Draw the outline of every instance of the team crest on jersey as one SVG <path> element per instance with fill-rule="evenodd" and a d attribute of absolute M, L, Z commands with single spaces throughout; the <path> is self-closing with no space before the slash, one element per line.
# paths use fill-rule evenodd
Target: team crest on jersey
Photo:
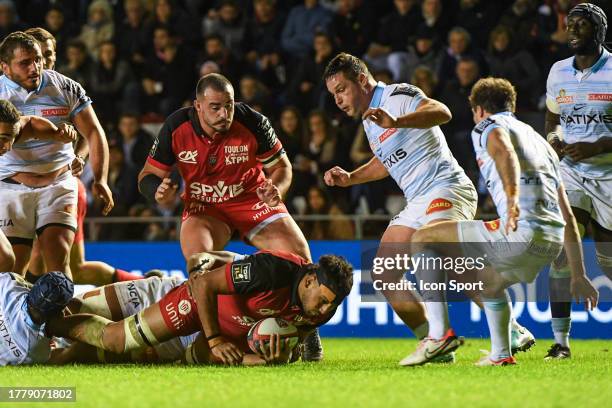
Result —
<path fill-rule="evenodd" d="M 485 227 L 488 231 L 493 232 L 499 230 L 501 223 L 500 224 L 500 219 L 496 219 L 498 220 L 495 220 L 484 222 Z"/>
<path fill-rule="evenodd" d="M 198 151 L 196 150 L 189 150 L 185 151 L 181 151 L 178 155 L 179 162 L 180 161 L 184 163 L 195 164 L 196 164 L 196 158 L 198 155 Z"/>
<path fill-rule="evenodd" d="M 574 103 L 574 99 L 572 95 L 567 95 L 565 90 L 560 88 L 558 96 L 556 98 L 556 102 L 560 104 Z"/>
<path fill-rule="evenodd" d="M 188 300 L 184 299 L 178 303 L 178 312 L 182 315 L 188 315 L 191 311 L 191 304 Z"/>
<path fill-rule="evenodd" d="M 250 272 L 251 264 L 249 263 L 244 264 L 237 264 L 233 265 L 231 270 L 232 274 L 232 279 L 234 283 L 251 282 L 251 276 Z"/>
<path fill-rule="evenodd" d="M 210 166 L 214 166 L 217 162 L 217 156 L 215 155 L 209 155 L 208 159 L 208 163 Z"/>
<path fill-rule="evenodd" d="M 443 198 L 439 198 L 432 200 L 428 207 L 426 211 L 426 215 L 429 215 L 435 212 L 444 211 L 451 209 L 453 205 L 450 201 Z"/>

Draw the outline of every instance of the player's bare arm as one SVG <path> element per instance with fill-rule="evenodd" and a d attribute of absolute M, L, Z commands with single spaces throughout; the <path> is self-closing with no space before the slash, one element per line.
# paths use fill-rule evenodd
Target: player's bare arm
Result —
<path fill-rule="evenodd" d="M 272 166 L 268 168 L 264 168 L 264 172 L 268 178 L 264 184 L 257 189 L 257 193 L 260 199 L 271 207 L 279 205 L 282 199 L 286 194 L 291 184 L 292 176 L 292 169 L 291 164 L 287 156 L 283 154 L 278 161 Z"/>
<path fill-rule="evenodd" d="M 75 158 L 71 164 L 71 168 L 73 176 L 77 177 L 81 175 L 84 169 L 87 159 L 89 155 L 89 144 L 86 138 L 80 135 L 79 136 L 74 145 Z"/>
<path fill-rule="evenodd" d="M 552 112 L 547 108 L 545 116 L 545 134 L 547 135 L 547 139 L 549 143 L 553 148 L 559 157 L 562 158 L 564 154 L 564 150 L 565 144 L 561 139 L 560 134 L 561 130 L 560 125 L 560 115 Z"/>
<path fill-rule="evenodd" d="M 584 298 L 585 309 L 592 310 L 597 306 L 598 300 L 598 293 L 586 275 L 582 245 L 577 223 L 576 219 L 573 213 L 566 193 L 562 184 L 558 189 L 558 193 L 560 209 L 566 224 L 564 231 L 564 247 L 571 273 L 570 290 L 573 298 L 578 302 Z"/>
<path fill-rule="evenodd" d="M 362 120 L 370 120 L 379 126 L 385 128 L 415 128 L 426 129 L 446 123 L 452 119 L 452 115 L 448 107 L 444 104 L 433 99 L 426 98 L 422 101 L 414 112 L 396 118 L 383 108 L 370 108 L 363 113 Z"/>
<path fill-rule="evenodd" d="M 20 125 L 21 129 L 18 140 L 36 139 L 43 140 L 51 140 L 66 143 L 72 143 L 78 138 L 78 134 L 72 125 L 64 123 L 57 126 L 48 120 L 44 118 L 36 116 L 22 116 L 20 119 Z"/>
<path fill-rule="evenodd" d="M 192 274 L 189 279 L 189 285 L 191 294 L 198 306 L 198 315 L 212 355 L 221 360 L 224 364 L 231 365 L 241 364 L 244 353 L 235 345 L 224 338 L 221 334 L 218 319 L 218 312 L 217 295 L 232 294 L 227 282 L 225 272 L 225 266 L 224 266 L 206 273 L 200 272 Z"/>
<path fill-rule="evenodd" d="M 239 254 L 229 251 L 209 251 L 194 254 L 189 257 L 187 261 L 187 270 L 190 275 L 196 272 L 203 272 L 212 270 L 234 261 Z"/>
<path fill-rule="evenodd" d="M 91 155 L 90 159 L 94 175 L 94 181 L 92 185 L 92 192 L 95 198 L 103 201 L 105 205 L 102 212 L 105 216 L 112 210 L 114 203 L 111 192 L 107 184 L 108 169 L 109 163 L 109 152 L 105 134 L 92 106 L 88 106 L 74 116 L 73 121 L 80 134 L 84 136 L 87 140 L 91 151 Z"/>
<path fill-rule="evenodd" d="M 606 137 L 594 142 L 579 142 L 571 144 L 565 144 L 563 152 L 567 155 L 574 161 L 581 161 L 600 154 L 612 152 L 612 137 Z"/>
<path fill-rule="evenodd" d="M 487 143 L 487 151 L 491 157 L 495 162 L 498 173 L 502 181 L 507 200 L 507 212 L 506 233 L 516 230 L 520 211 L 518 203 L 519 189 L 520 167 L 517 155 L 513 147 L 508 133 L 503 128 L 496 128 L 489 133 Z"/>
<path fill-rule="evenodd" d="M 387 170 L 381 162 L 376 157 L 372 157 L 369 161 L 351 172 L 348 172 L 340 167 L 336 166 L 326 172 L 324 176 L 325 183 L 329 186 L 347 187 L 352 185 L 361 184 L 386 178 L 390 175 Z"/>
<path fill-rule="evenodd" d="M 152 203 L 166 204 L 174 201 L 178 190 L 178 184 L 173 182 L 169 177 L 171 172 L 170 170 L 163 170 L 154 166 L 147 162 L 145 164 L 139 175 L 138 180 L 139 191 Z"/>

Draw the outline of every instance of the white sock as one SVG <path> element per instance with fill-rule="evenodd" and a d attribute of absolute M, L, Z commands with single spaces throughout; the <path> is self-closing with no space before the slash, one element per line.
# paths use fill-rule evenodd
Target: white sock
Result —
<path fill-rule="evenodd" d="M 439 339 L 445 335 L 449 327 L 449 319 L 447 302 L 437 301 L 432 302 L 425 302 L 429 324 L 428 338 Z"/>
<path fill-rule="evenodd" d="M 420 340 L 427 336 L 429 331 L 429 323 L 426 321 L 417 327 L 413 329 L 412 330 L 416 338 Z"/>
<path fill-rule="evenodd" d="M 511 305 L 507 297 L 496 299 L 482 299 L 489 329 L 491 338 L 491 352 L 489 358 L 492 360 L 498 360 L 511 356 L 510 347 L 510 327 Z"/>
<path fill-rule="evenodd" d="M 571 318 L 567 317 L 568 318 L 552 318 L 551 320 L 552 326 L 555 342 L 565 347 L 569 347 L 569 334 L 571 326 Z"/>

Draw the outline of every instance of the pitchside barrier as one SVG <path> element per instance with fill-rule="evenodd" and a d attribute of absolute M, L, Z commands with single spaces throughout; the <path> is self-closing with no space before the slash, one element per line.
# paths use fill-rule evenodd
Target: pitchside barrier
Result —
<path fill-rule="evenodd" d="M 376 246 L 377 242 L 351 241 L 311 241 L 310 246 L 314 260 L 325 254 L 343 255 L 355 268 L 353 290 L 330 321 L 321 330 L 321 336 L 338 337 L 411 337 L 411 333 L 385 302 L 377 301 L 365 301 L 362 297 L 373 284 L 362 280 L 369 279 L 370 273 L 361 273 L 363 251 L 366 244 L 371 248 Z M 86 244 L 87 259 L 104 261 L 116 267 L 140 274 L 150 269 L 160 269 L 171 276 L 185 276 L 184 263 L 179 244 L 175 242 L 123 242 L 117 243 L 98 242 Z M 612 338 L 612 282 L 603 275 L 596 262 L 593 242 L 586 242 L 584 248 L 588 275 L 600 292 L 602 303 L 593 311 L 585 311 L 582 305 L 572 304 L 572 338 Z M 513 313 L 520 323 L 529 328 L 537 338 L 548 338 L 552 336 L 550 325 L 550 309 L 547 301 L 548 285 L 548 271 L 543 271 L 533 284 L 515 284 L 510 290 L 513 301 Z M 468 337 L 488 337 L 488 331 L 484 314 L 474 303 L 464 300 L 450 302 L 450 316 L 452 325 L 458 334 Z M 252 253 L 255 249 L 240 242 L 231 242 L 226 249 L 240 253 Z"/>

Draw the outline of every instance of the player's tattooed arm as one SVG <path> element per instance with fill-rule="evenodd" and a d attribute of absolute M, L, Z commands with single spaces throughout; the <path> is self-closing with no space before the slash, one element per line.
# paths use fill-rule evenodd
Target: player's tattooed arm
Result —
<path fill-rule="evenodd" d="M 218 312 L 217 295 L 233 293 L 226 278 L 226 265 L 208 272 L 197 272 L 192 274 L 189 279 L 189 285 L 191 294 L 198 306 L 198 313 L 201 325 L 209 347 L 213 356 L 228 365 L 235 365 L 242 363 L 243 353 L 237 346 L 226 340 L 221 334 L 218 318 Z"/>
<path fill-rule="evenodd" d="M 44 140 L 52 140 L 64 143 L 72 143 L 78 138 L 78 134 L 74 128 L 69 124 L 63 123 L 57 126 L 48 120 L 44 118 L 36 116 L 22 116 L 20 119 L 20 124 L 21 130 L 19 136 L 19 140 L 35 139 Z"/>
<path fill-rule="evenodd" d="M 187 270 L 190 275 L 197 272 L 203 272 L 212 270 L 229 263 L 233 262 L 239 254 L 229 251 L 209 251 L 207 252 L 202 252 L 191 255 L 187 261 Z"/>
<path fill-rule="evenodd" d="M 498 173 L 502 181 L 507 200 L 507 208 L 506 233 L 516 230 L 520 211 L 518 203 L 519 190 L 520 168 L 519 161 L 507 131 L 500 127 L 497 127 L 489 132 L 487 140 L 487 152 L 495 162 Z"/>

